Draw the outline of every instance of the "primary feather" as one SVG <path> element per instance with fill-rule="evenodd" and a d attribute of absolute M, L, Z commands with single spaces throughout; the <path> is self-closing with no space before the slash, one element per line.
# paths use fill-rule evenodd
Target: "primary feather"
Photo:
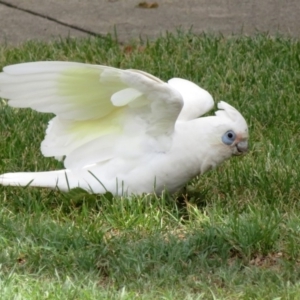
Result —
<path fill-rule="evenodd" d="M 115 194 L 153 192 L 160 192 L 165 188 L 172 192 L 177 190 L 193 177 L 202 174 L 231 156 L 247 150 L 248 130 L 246 122 L 237 110 L 225 102 L 220 102 L 215 116 L 198 118 L 213 107 L 213 99 L 209 93 L 193 83 L 184 79 L 174 78 L 166 83 L 148 73 L 137 70 L 123 70 L 105 66 L 66 62 L 37 62 L 6 66 L 0 74 L 0 97 L 8 99 L 8 104 L 13 107 L 29 107 L 37 111 L 52 113 L 56 115 L 49 123 L 44 140 L 41 145 L 42 154 L 48 157 L 65 158 L 64 163 L 66 170 L 34 173 L 9 173 L 0 176 L 0 183 L 4 185 L 27 185 L 30 181 L 32 186 L 55 187 L 65 190 L 79 186 L 94 193 L 102 193 L 108 190 Z M 231 142 L 229 134 L 224 143 L 224 136 L 230 131 L 234 132 L 235 137 Z"/>

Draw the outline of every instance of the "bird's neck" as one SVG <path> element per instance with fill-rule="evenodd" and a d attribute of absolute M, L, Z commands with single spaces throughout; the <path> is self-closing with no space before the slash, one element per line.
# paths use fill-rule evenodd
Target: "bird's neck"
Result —
<path fill-rule="evenodd" d="M 211 169 L 214 168 L 228 158 L 228 153 L 222 153 L 222 149 L 220 149 L 220 143 L 219 138 L 214 135 L 214 125 L 215 117 L 207 117 L 205 118 L 200 118 L 186 122 L 178 122 L 176 125 L 172 151 L 175 152 L 181 157 L 185 164 L 189 164 L 189 170 L 191 170 L 191 177 L 193 177 L 202 174 Z"/>

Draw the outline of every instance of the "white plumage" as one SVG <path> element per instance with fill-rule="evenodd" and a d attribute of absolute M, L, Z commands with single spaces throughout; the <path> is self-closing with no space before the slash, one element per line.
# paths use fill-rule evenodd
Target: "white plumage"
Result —
<path fill-rule="evenodd" d="M 164 189 L 174 192 L 182 187 L 188 180 L 211 169 L 230 157 L 247 151 L 248 131 L 247 124 L 243 117 L 235 108 L 224 102 L 220 102 L 215 116 L 198 118 L 213 108 L 214 103 L 211 94 L 189 81 L 175 77 L 166 83 L 146 72 L 135 70 L 122 70 L 105 66 L 66 62 L 38 62 L 6 66 L 0 74 L 0 97 L 8 99 L 8 104 L 13 107 L 29 107 L 40 112 L 50 112 L 56 115 L 49 123 L 44 140 L 41 145 L 41 150 L 44 156 L 64 159 L 65 170 L 44 172 L 12 173 L 0 175 L 0 185 L 27 185 L 30 181 L 32 186 L 39 186 L 67 190 L 78 186 L 94 193 L 102 193 L 107 190 L 115 194 L 155 192 L 159 193 Z"/>

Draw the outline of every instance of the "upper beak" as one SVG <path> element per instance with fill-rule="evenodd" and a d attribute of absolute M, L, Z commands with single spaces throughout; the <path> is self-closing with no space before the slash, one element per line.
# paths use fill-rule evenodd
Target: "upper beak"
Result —
<path fill-rule="evenodd" d="M 248 141 L 242 141 L 236 144 L 237 154 L 239 155 L 247 152 L 248 150 Z"/>

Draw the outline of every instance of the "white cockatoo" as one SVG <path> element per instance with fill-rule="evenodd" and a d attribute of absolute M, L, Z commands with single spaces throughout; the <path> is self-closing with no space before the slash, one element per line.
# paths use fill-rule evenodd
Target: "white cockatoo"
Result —
<path fill-rule="evenodd" d="M 38 172 L 7 173 L 0 176 L 0 184 L 5 185 L 23 186 L 27 185 L 52 188 L 63 190 L 79 187 L 93 193 L 104 193 L 108 191 L 116 195 L 149 193 L 153 192 L 160 193 L 165 189 L 173 193 L 182 187 L 191 179 L 213 168 L 232 156 L 246 152 L 248 147 L 248 128 L 245 119 L 235 108 L 225 102 L 221 101 L 214 116 L 199 117 L 212 109 L 214 104 L 212 96 L 206 91 L 190 81 L 178 78 L 171 79 L 167 83 L 145 72 L 131 69 L 123 70 L 107 66 L 68 62 L 34 62 L 7 66 L 0 75 L 0 97 L 7 99 L 10 106 L 20 108 L 31 108 L 40 112 L 54 113 L 56 116 L 49 122 L 45 138 L 40 146 L 43 156 L 64 159 L 65 170 Z"/>

